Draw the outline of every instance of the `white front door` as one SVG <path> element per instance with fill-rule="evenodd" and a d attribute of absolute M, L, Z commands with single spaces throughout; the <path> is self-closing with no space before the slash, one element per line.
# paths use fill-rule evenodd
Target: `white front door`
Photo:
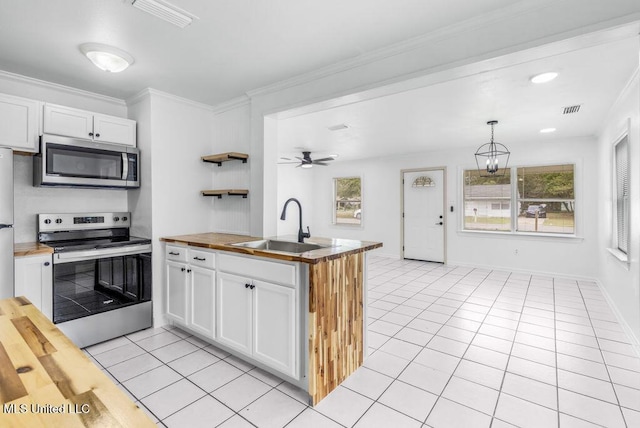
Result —
<path fill-rule="evenodd" d="M 403 172 L 403 258 L 439 262 L 444 262 L 444 188 L 444 170 L 427 170 L 421 171 Z"/>

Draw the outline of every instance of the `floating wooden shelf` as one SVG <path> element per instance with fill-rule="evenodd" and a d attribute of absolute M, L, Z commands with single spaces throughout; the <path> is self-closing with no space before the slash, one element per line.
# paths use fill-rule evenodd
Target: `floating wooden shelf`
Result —
<path fill-rule="evenodd" d="M 236 196 L 241 196 L 246 199 L 249 191 L 245 189 L 222 189 L 220 190 L 205 190 L 201 192 L 203 196 L 214 196 L 221 200 L 223 195 Z"/>
<path fill-rule="evenodd" d="M 219 167 L 223 165 L 221 163 L 233 160 L 240 160 L 244 163 L 246 163 L 249 156 L 248 154 L 233 152 L 229 152 L 227 153 L 217 154 L 205 156 L 201 157 L 202 161 L 212 163 L 216 163 Z"/>

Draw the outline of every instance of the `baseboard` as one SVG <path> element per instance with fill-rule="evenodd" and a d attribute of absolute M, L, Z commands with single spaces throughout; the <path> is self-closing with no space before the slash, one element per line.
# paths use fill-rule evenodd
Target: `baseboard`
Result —
<path fill-rule="evenodd" d="M 457 266 L 462 267 L 504 271 L 517 273 L 543 276 L 584 281 L 597 282 L 597 279 L 589 276 L 573 275 L 565 274 L 556 272 L 525 269 L 521 269 L 505 266 L 497 266 L 479 265 L 455 261 L 447 261 L 447 265 Z"/>
<path fill-rule="evenodd" d="M 640 341 L 624 318 L 608 292 L 606 288 L 599 280 L 596 280 L 596 284 L 607 301 L 607 302 L 614 313 L 618 322 L 622 327 L 624 331 L 632 342 L 631 344 L 637 356 L 640 358 Z"/>

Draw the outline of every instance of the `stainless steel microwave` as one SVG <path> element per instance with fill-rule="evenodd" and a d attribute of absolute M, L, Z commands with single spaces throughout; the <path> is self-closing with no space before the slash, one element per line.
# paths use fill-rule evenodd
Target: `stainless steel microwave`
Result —
<path fill-rule="evenodd" d="M 41 136 L 40 153 L 34 156 L 33 174 L 34 186 L 53 186 L 124 189 L 140 187 L 139 160 L 139 152 L 137 148 L 114 144 L 103 143 L 45 134 Z"/>

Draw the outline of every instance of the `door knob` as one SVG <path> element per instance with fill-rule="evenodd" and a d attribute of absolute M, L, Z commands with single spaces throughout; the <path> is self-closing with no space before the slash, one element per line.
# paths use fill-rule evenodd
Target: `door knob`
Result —
<path fill-rule="evenodd" d="M 437 222 L 434 224 L 439 225 L 443 225 L 443 222 Z"/>

